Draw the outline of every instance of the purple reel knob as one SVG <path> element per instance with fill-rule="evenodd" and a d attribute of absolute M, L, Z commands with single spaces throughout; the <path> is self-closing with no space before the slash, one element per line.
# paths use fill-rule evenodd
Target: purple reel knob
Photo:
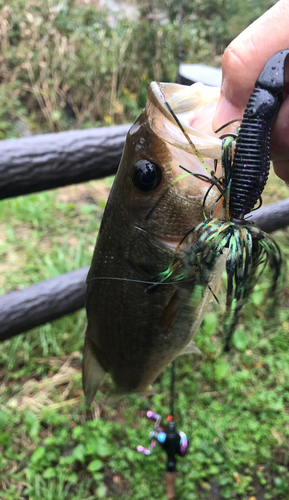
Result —
<path fill-rule="evenodd" d="M 185 433 L 181 431 L 179 431 L 180 439 L 180 456 L 185 456 L 187 452 L 188 448 L 188 439 Z"/>
<path fill-rule="evenodd" d="M 157 421 L 157 420 L 161 420 L 161 416 L 156 413 L 149 410 L 147 413 L 147 418 Z"/>
<path fill-rule="evenodd" d="M 147 456 L 151 455 L 151 451 L 148 449 L 147 449 L 140 445 L 137 446 L 137 451 L 141 453 L 142 453 Z"/>

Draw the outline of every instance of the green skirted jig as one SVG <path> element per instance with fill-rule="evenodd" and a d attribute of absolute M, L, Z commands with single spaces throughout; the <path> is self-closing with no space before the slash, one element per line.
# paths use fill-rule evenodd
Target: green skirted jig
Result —
<path fill-rule="evenodd" d="M 214 185 L 218 190 L 220 195 L 211 209 L 209 218 L 204 214 L 205 220 L 184 236 L 179 246 L 188 238 L 183 261 L 186 271 L 174 276 L 174 272 L 179 266 L 174 257 L 168 269 L 159 275 L 157 281 L 164 282 L 169 278 L 179 281 L 187 277 L 192 268 L 198 270 L 198 281 L 193 293 L 193 300 L 201 297 L 208 282 L 210 274 L 220 256 L 226 251 L 227 295 L 224 325 L 225 337 L 225 351 L 229 350 L 230 340 L 238 321 L 240 311 L 262 272 L 268 266 L 272 275 L 272 292 L 274 292 L 281 272 L 282 259 L 280 250 L 275 240 L 244 217 L 254 209 L 258 199 L 262 203 L 261 196 L 268 177 L 270 165 L 270 145 L 271 129 L 282 102 L 282 92 L 284 85 L 284 66 L 289 50 L 284 50 L 275 54 L 268 60 L 260 74 L 245 110 L 242 122 L 237 135 L 227 133 L 221 137 L 223 141 L 222 156 L 222 176 L 218 178 L 215 171 L 210 171 L 202 158 L 199 158 L 210 175 L 191 174 L 208 181 L 211 184 L 204 199 L 203 207 L 205 208 L 206 198 Z M 165 103 L 195 152 L 200 157 L 191 140 L 168 103 Z M 212 217 L 213 210 L 221 199 L 223 200 L 223 218 Z M 232 143 L 236 138 L 236 143 L 233 161 Z"/>

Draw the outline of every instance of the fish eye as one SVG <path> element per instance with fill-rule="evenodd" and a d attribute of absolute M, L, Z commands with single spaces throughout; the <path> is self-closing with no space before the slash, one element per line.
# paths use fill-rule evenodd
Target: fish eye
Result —
<path fill-rule="evenodd" d="M 147 160 L 142 159 L 135 163 L 135 171 L 133 177 L 133 183 L 139 190 L 144 191 L 149 191 L 156 188 L 159 184 L 161 180 L 161 169 L 155 164 Z"/>

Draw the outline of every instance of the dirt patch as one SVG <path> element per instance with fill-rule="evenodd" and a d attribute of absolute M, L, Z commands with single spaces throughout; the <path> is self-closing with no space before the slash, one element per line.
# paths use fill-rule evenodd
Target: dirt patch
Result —
<path fill-rule="evenodd" d="M 2 256 L 2 261 L 0 265 L 0 273 L 10 272 L 13 271 L 14 273 L 22 269 L 24 266 L 26 262 L 26 256 L 24 255 L 20 255 L 15 249 L 11 248 L 7 254 L 3 257 Z"/>
<path fill-rule="evenodd" d="M 0 245 L 2 242 L 2 244 L 7 242 L 6 225 L 7 224 L 0 224 Z"/>
<path fill-rule="evenodd" d="M 50 360 L 42 359 L 38 360 L 38 364 L 48 364 L 54 367 L 59 367 L 59 371 L 49 371 L 48 376 L 40 379 L 32 378 L 23 382 L 20 387 L 17 395 L 10 398 L 7 402 L 7 407 L 24 409 L 27 406 L 36 413 L 40 413 L 44 406 L 51 409 L 55 409 L 72 405 L 78 405 L 82 398 L 80 393 L 75 397 L 71 397 L 71 393 L 74 385 L 74 375 L 81 373 L 80 352 L 75 352 L 67 356 L 63 356 L 59 358 L 51 358 Z M 56 391 L 61 401 L 57 403 L 53 403 Z"/>
<path fill-rule="evenodd" d="M 31 239 L 32 230 L 30 225 L 22 223 L 16 226 L 13 227 L 15 238 L 21 240 L 26 241 L 30 239 Z"/>

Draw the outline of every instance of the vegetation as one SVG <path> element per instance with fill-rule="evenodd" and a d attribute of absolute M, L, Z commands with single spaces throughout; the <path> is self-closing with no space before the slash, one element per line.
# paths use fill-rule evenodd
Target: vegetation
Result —
<path fill-rule="evenodd" d="M 130 397 L 114 409 L 105 407 L 105 397 L 111 382 L 106 378 L 91 412 L 85 407 L 81 389 L 81 364 L 85 311 L 81 311 L 0 344 L 0 499 L 4 500 L 129 499 L 135 500 L 164 499 L 165 456 L 159 448 L 151 458 L 136 453 L 138 443 L 147 446 L 151 428 L 145 417 L 146 411 L 152 409 L 166 417 L 169 411 L 170 372 L 168 368 L 156 381 L 155 388 L 158 394 L 152 397 Z M 234 336 L 232 353 L 224 355 L 222 347 L 222 310 L 217 304 L 212 304 L 195 340 L 202 353 L 201 357 L 188 356 L 178 359 L 176 367 L 176 423 L 190 438 L 189 454 L 178 461 L 177 498 L 185 500 L 235 499 L 240 500 L 289 499 L 288 443 L 289 427 L 288 372 L 289 294 L 286 274 L 275 315 L 264 304 L 267 288 L 266 273 L 244 311 L 241 322 Z M 85 3 L 42 1 L 41 8 L 36 0 L 11 0 L 8 4 L 0 1 L 1 76 L 0 101 L 0 130 L 3 138 L 20 135 L 24 129 L 33 133 L 132 120 L 145 103 L 148 83 L 152 79 L 175 80 L 178 27 L 176 5 L 168 0 L 159 1 L 157 12 L 164 14 L 165 24 L 152 17 L 152 3 L 143 2 L 141 16 L 129 22 L 119 16 L 113 28 L 109 14 Z M 89 264 L 102 213 L 112 180 L 100 181 L 0 202 L 0 292 L 5 293 L 73 269 Z M 249 0 L 230 5 L 226 2 L 194 1 L 194 15 L 188 1 L 184 1 L 184 61 L 215 63 L 223 48 L 239 29 L 269 5 L 255 2 L 249 12 Z M 287 196 L 287 188 L 271 173 L 264 203 L 276 201 Z M 286 260 L 288 252 L 288 230 L 274 234 L 282 249 Z"/>
<path fill-rule="evenodd" d="M 145 417 L 146 411 L 151 408 L 166 417 L 169 411 L 170 372 L 168 368 L 154 384 L 158 395 L 151 397 L 131 397 L 113 409 L 105 407 L 105 395 L 110 389 L 110 380 L 106 379 L 91 413 L 85 409 L 81 388 L 81 357 L 83 339 L 80 334 L 86 324 L 84 310 L 36 329 L 0 345 L 0 500 L 45 500 L 114 498 L 140 500 L 164 498 L 164 453 L 158 448 L 152 457 L 145 457 L 135 451 L 138 444 L 148 445 L 150 426 Z M 199 359 L 191 355 L 178 359 L 176 369 L 176 422 L 190 437 L 190 450 L 185 458 L 179 459 L 177 485 L 178 498 L 186 500 L 203 499 L 265 499 L 283 500 L 289 498 L 288 445 L 289 423 L 288 380 L 289 371 L 288 336 L 289 331 L 288 284 L 284 281 L 278 312 L 274 317 L 264 303 L 268 283 L 265 275 L 244 311 L 241 323 L 234 337 L 234 347 L 229 355 L 223 355 L 221 308 L 213 303 L 195 340 L 203 354 Z M 3 293 L 81 266 L 89 264 L 99 222 L 112 179 L 96 182 L 1 202 L 0 224 L 1 288 Z M 271 174 L 264 203 L 275 201 L 286 196 L 287 188 Z M 288 253 L 288 230 L 275 234 L 286 258 Z"/>
<path fill-rule="evenodd" d="M 146 101 L 148 84 L 153 80 L 175 81 L 177 73 L 179 25 L 178 12 L 178 2 L 174 0 L 143 1 L 139 9 L 132 1 L 133 14 L 131 20 L 122 15 L 123 4 L 120 4 L 120 11 L 113 15 L 109 10 L 97 8 L 94 2 L 67 0 L 9 0 L 0 0 L 0 42 L 1 46 L 0 69 L 0 139 L 8 138 L 23 134 L 56 131 L 130 121 L 136 118 Z M 184 20 L 182 38 L 183 62 L 198 62 L 219 65 L 224 48 L 238 33 L 273 4 L 274 0 L 239 0 L 231 3 L 221 0 L 184 0 Z"/>

